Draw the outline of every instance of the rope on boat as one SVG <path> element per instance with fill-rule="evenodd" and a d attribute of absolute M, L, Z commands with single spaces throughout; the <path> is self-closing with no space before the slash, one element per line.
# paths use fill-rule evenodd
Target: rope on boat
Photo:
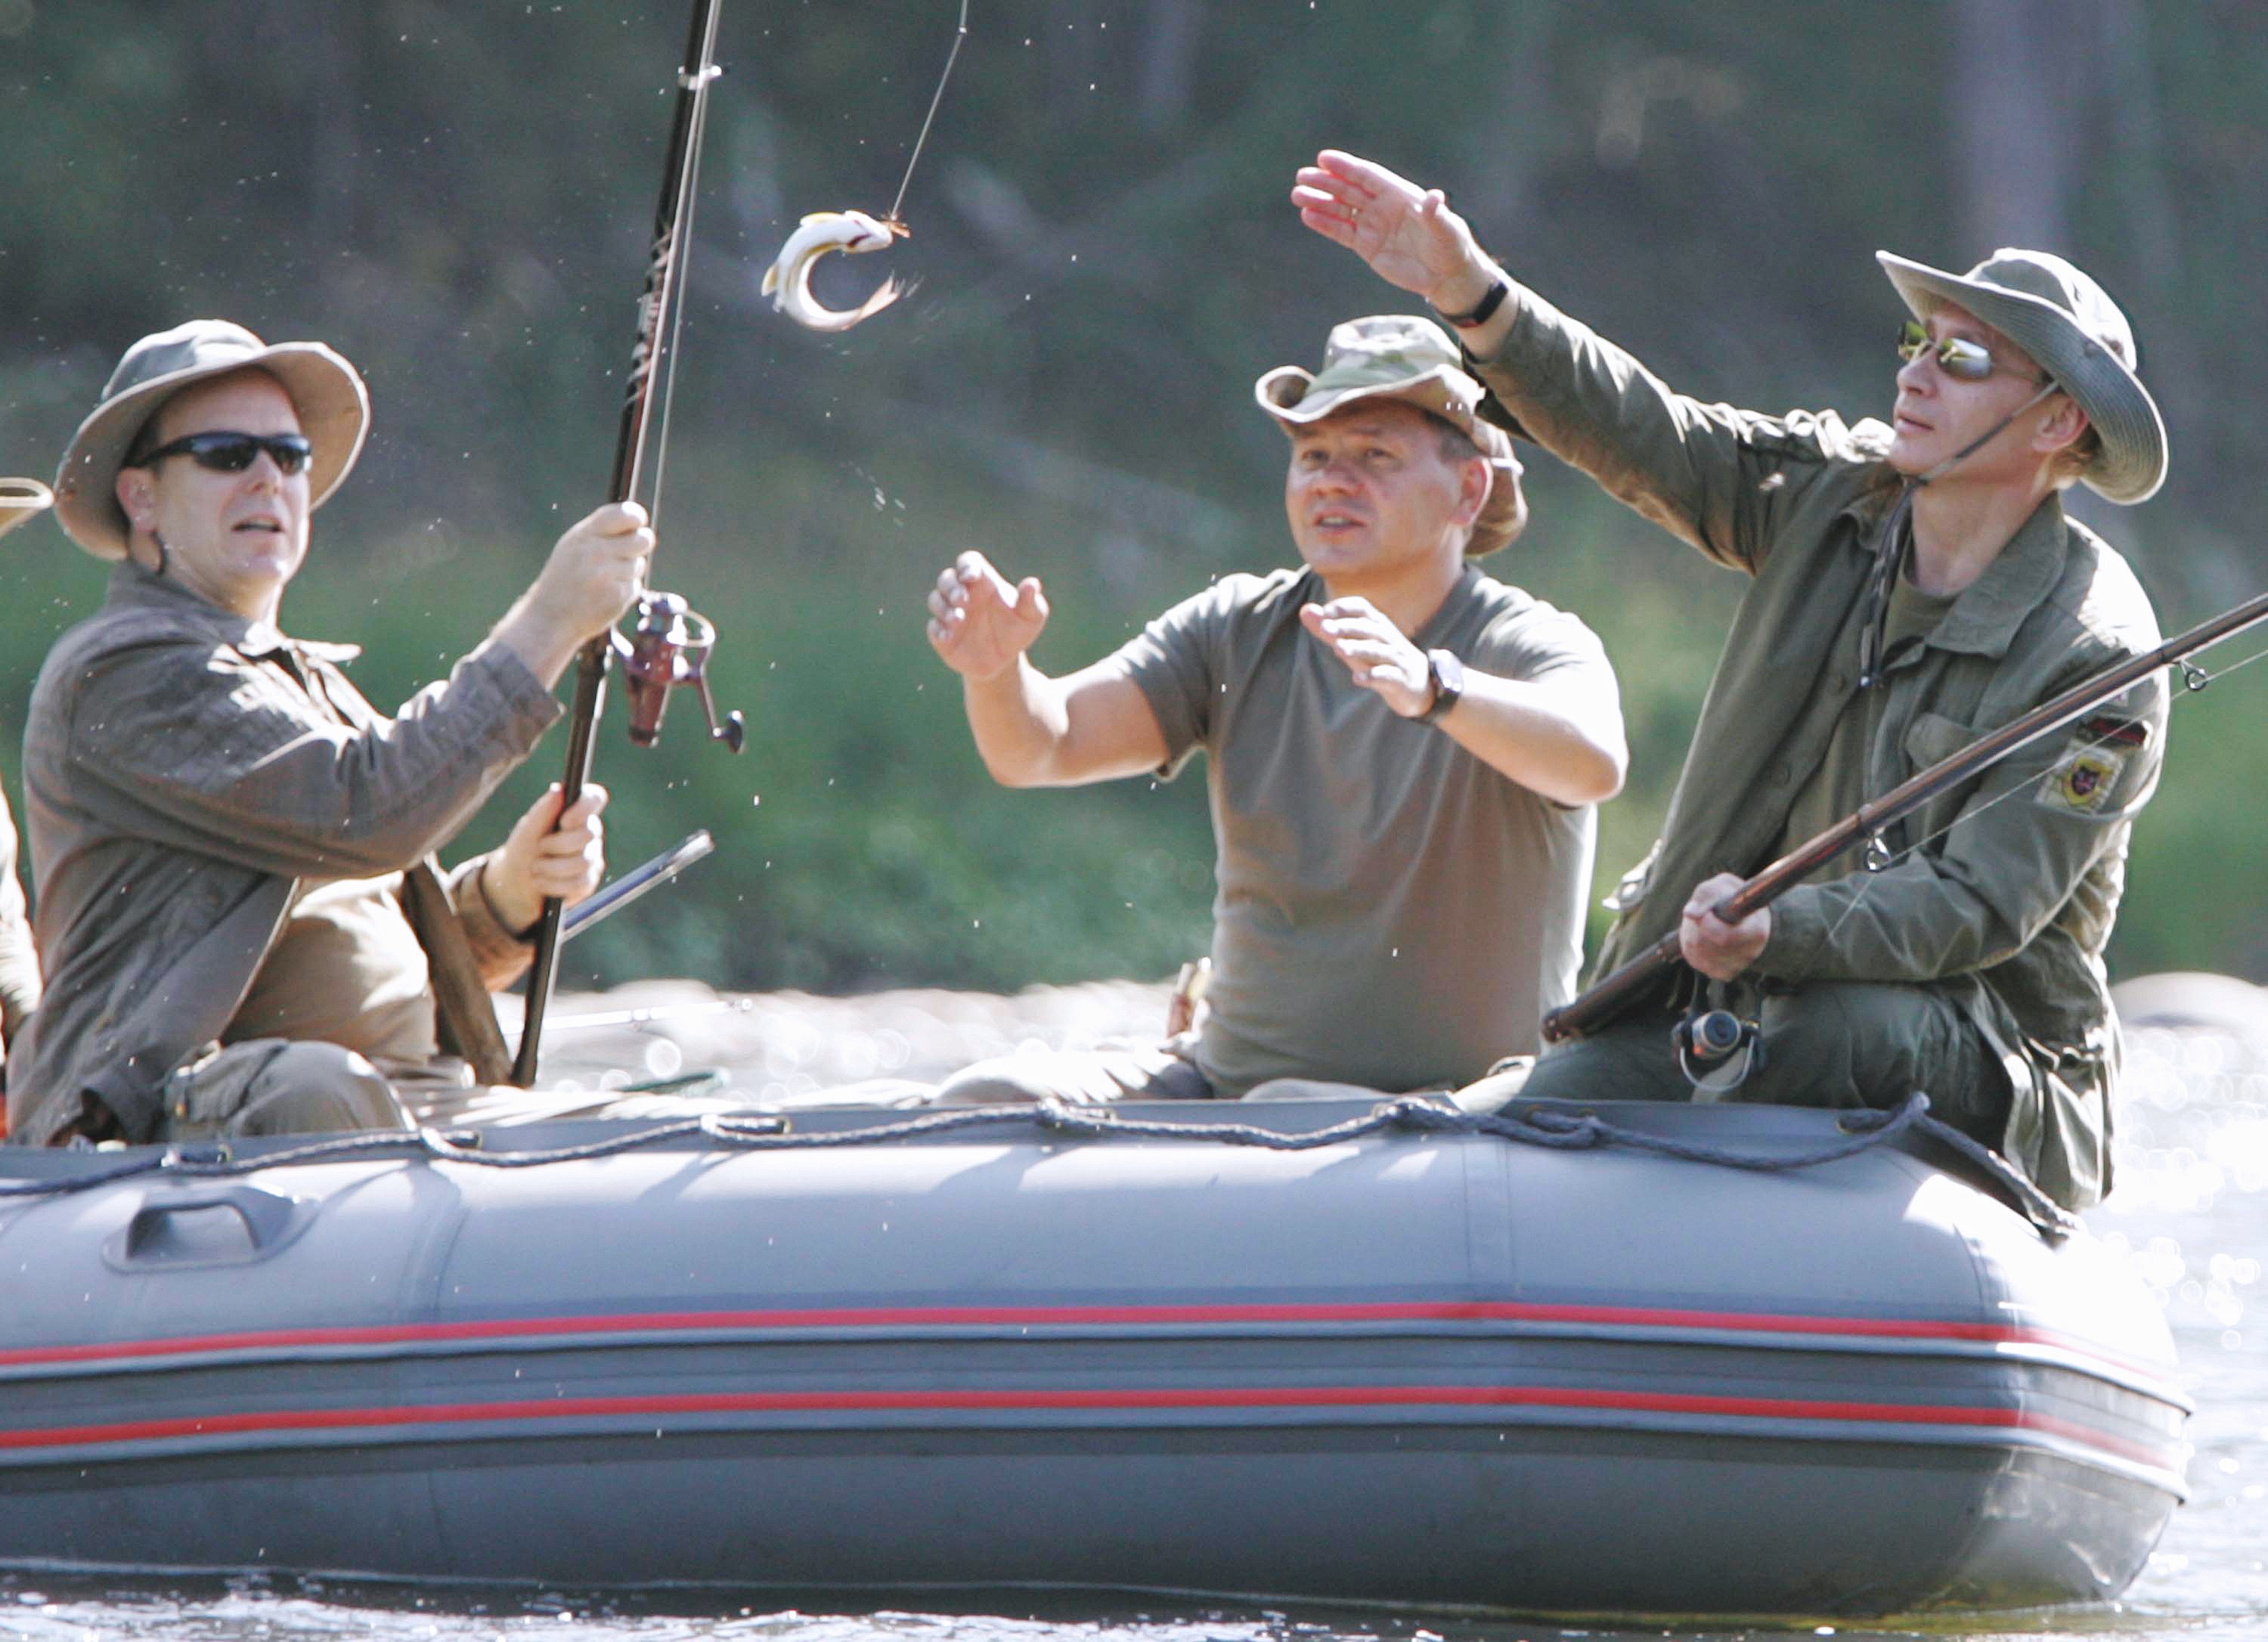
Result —
<path fill-rule="evenodd" d="M 990 1107 L 938 1111 L 851 1129 L 796 1130 L 785 1116 L 713 1114 L 646 1125 L 571 1145 L 527 1150 L 491 1150 L 481 1130 L 425 1129 L 324 1137 L 243 1157 L 225 1140 L 180 1144 L 88 1171 L 48 1178 L 0 1182 L 0 1199 L 72 1194 L 145 1174 L 221 1179 L 274 1168 L 379 1154 L 409 1154 L 460 1165 L 512 1169 L 592 1160 L 698 1137 L 716 1145 L 747 1151 L 829 1149 L 930 1138 L 966 1130 L 1019 1126 L 1071 1138 L 1190 1140 L 1289 1152 L 1314 1150 L 1389 1131 L 1487 1136 L 1512 1143 L 1566 1152 L 1619 1147 L 1701 1164 L 1766 1173 L 1803 1169 L 1848 1159 L 1912 1131 L 1948 1145 L 2006 1192 L 2043 1234 L 2060 1241 L 2080 1224 L 2006 1160 L 1955 1127 L 1928 1115 L 1928 1096 L 1917 1091 L 1896 1108 L 1846 1111 L 1837 1122 L 1847 1138 L 1800 1153 L 1760 1154 L 1626 1128 L 1591 1112 L 1543 1105 L 1495 1113 L 1469 1113 L 1440 1096 L 1403 1096 L 1383 1101 L 1363 1113 L 1317 1129 L 1287 1132 L 1248 1122 L 1133 1117 L 1107 1108 L 1046 1101 L 1029 1107 Z"/>

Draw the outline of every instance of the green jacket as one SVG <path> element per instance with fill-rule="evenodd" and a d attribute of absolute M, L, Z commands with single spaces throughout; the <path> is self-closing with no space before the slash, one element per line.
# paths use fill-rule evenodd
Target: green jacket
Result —
<path fill-rule="evenodd" d="M 1609 970 L 1672 931 L 1695 885 L 1719 871 L 1751 874 L 1771 860 L 1795 795 L 1819 764 L 1856 685 L 1860 609 L 1877 526 L 1897 490 L 1881 423 L 1846 426 L 1831 413 L 1764 416 L 1675 394 L 1624 351 L 1530 294 L 1497 357 L 1474 364 L 1496 401 L 1487 412 L 1591 475 L 1609 492 L 1715 561 L 1752 577 L 1714 676 L 1658 843 L 1609 900 L 1618 915 L 1598 960 Z M 2043 738 L 1890 830 L 1894 865 L 1800 886 L 1773 904 L 1771 936 L 1754 970 L 1766 984 L 1865 980 L 1937 987 L 1955 1001 L 2003 1058 L 2014 1093 L 2003 1150 L 2059 1202 L 2081 1208 L 2109 1189 L 2110 1101 L 2120 1052 L 2102 954 L 2121 894 L 2132 820 L 2154 788 L 2163 751 L 2168 690 L 2160 674 L 2067 733 Z M 1922 642 L 1900 648 L 1884 672 L 1881 723 L 1867 751 L 1867 789 L 1877 795 L 2051 696 L 2160 642 L 2150 603 L 2123 559 L 2049 498 Z"/>

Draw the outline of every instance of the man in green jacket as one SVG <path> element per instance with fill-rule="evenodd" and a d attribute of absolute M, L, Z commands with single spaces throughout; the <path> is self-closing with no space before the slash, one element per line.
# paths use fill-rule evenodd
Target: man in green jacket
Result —
<path fill-rule="evenodd" d="M 2058 256 L 2004 249 L 1962 276 L 1883 254 L 1880 261 L 1909 310 L 1890 424 L 1804 412 L 1769 417 L 1676 394 L 1624 352 L 1513 281 L 1435 193 L 1356 157 L 1328 150 L 1299 174 L 1292 196 L 1305 222 L 1443 313 L 1492 394 L 1489 413 L 1711 558 L 1751 577 L 1655 849 L 1618 887 L 1602 971 L 1675 930 L 1690 974 L 1597 1035 L 1545 1056 L 1525 1087 L 1529 1095 L 1683 1098 L 1690 1086 L 1671 1043 L 1675 1015 L 1706 988 L 1762 1021 L 1763 1062 L 1740 1086 L 1703 1097 L 1883 1107 L 1925 1090 L 1939 1114 L 2000 1148 L 2060 1203 L 2082 1208 L 2109 1189 L 2110 1104 L 2119 1049 L 2102 955 L 2122 889 L 2131 821 L 2156 785 L 2168 703 L 2161 677 L 1940 799 L 1883 837 L 1872 871 L 1848 862 L 1732 927 L 1711 911 L 1745 875 L 1964 743 L 2159 639 L 2149 602 L 2121 557 L 2062 510 L 2059 493 L 2075 481 L 2122 504 L 2146 500 L 2164 479 L 2167 441 L 2125 320 L 2093 280 Z"/>

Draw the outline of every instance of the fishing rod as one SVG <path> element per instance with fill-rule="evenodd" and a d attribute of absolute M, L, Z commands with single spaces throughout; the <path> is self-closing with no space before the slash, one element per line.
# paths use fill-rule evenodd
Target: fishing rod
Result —
<path fill-rule="evenodd" d="M 689 222 L 708 91 L 720 71 L 714 60 L 719 0 L 695 0 L 684 57 L 619 427 L 610 499 L 619 504 L 637 499 L 652 409 L 654 370 L 665 354 L 674 372 L 676 351 L 664 345 L 664 328 L 676 294 L 681 231 Z M 563 791 L 563 806 L 574 803 L 591 777 L 595 730 L 610 664 L 620 652 L 630 681 L 632 742 L 649 747 L 657 738 L 670 689 L 686 684 L 699 690 L 712 737 L 739 753 L 746 734 L 740 713 L 727 714 L 720 725 L 706 683 L 705 665 L 716 637 L 714 628 L 674 594 L 644 595 L 631 640 L 610 628 L 579 651 Z M 563 931 L 563 902 L 552 896 L 542 904 L 512 1082 L 532 1087 L 537 1071 L 543 1020 L 556 982 Z"/>
<path fill-rule="evenodd" d="M 1715 917 L 1730 925 L 1769 905 L 1817 869 L 1855 845 L 1866 844 L 1872 864 L 1885 829 L 1939 796 L 2133 687 L 2160 669 L 2268 619 L 2268 593 L 2262 593 L 2142 654 L 2111 666 L 1994 730 L 1853 812 L 1745 881 L 1713 908 Z M 1587 1036 L 1610 1023 L 1650 992 L 1660 976 L 1682 961 L 1679 932 L 1674 930 L 1543 1020 L 1542 1035 L 1548 1043 Z M 2185 667 L 2184 679 L 2191 688 L 2202 688 L 2204 675 Z"/>

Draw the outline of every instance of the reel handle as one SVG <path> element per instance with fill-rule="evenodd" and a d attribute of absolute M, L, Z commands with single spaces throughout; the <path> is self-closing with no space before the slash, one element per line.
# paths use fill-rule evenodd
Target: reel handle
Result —
<path fill-rule="evenodd" d="M 689 685 L 701 700 L 711 741 L 724 741 L 734 755 L 745 749 L 745 722 L 737 710 L 719 719 L 705 671 L 718 637 L 713 624 L 693 610 L 681 595 L 651 592 L 640 599 L 637 622 L 629 638 L 615 641 L 624 667 L 630 705 L 630 736 L 635 745 L 650 747 L 657 741 L 672 689 Z"/>

